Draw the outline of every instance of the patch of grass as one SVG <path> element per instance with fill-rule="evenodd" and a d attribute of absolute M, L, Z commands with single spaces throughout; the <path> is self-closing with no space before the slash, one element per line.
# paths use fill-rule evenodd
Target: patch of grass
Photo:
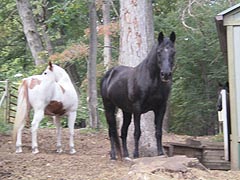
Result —
<path fill-rule="evenodd" d="M 224 136 L 221 132 L 221 134 L 218 134 L 212 137 L 212 142 L 223 142 L 224 140 Z"/>
<path fill-rule="evenodd" d="M 84 134 L 93 133 L 97 133 L 101 131 L 105 131 L 105 129 L 101 129 L 100 127 L 100 129 L 86 128 L 81 128 L 79 129 L 80 133 Z"/>
<path fill-rule="evenodd" d="M 0 120 L 0 133 L 5 134 L 10 134 L 12 129 L 12 125 L 4 122 Z"/>

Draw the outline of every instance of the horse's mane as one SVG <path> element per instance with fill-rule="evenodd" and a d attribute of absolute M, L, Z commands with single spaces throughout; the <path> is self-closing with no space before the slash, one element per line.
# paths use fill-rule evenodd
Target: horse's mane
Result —
<path fill-rule="evenodd" d="M 59 77 L 58 81 L 64 80 L 71 81 L 71 80 L 69 76 L 65 70 L 61 67 L 55 64 L 51 65 L 53 66 L 53 71 L 56 75 L 57 76 Z"/>

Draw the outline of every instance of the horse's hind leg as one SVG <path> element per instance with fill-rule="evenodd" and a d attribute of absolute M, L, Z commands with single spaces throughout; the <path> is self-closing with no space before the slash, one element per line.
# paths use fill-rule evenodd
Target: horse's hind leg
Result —
<path fill-rule="evenodd" d="M 131 122 L 131 119 L 132 115 L 133 114 L 129 113 L 123 111 L 123 122 L 121 130 L 121 135 L 123 147 L 123 156 L 125 157 L 129 157 L 129 155 L 127 147 L 127 140 L 128 128 Z"/>
<path fill-rule="evenodd" d="M 53 118 L 55 126 L 56 124 L 57 132 L 57 153 L 61 153 L 63 150 L 62 151 L 61 136 L 61 124 L 60 120 L 58 116 L 54 116 Z"/>
<path fill-rule="evenodd" d="M 24 124 L 22 124 L 18 130 L 17 133 L 16 149 L 16 153 L 22 153 L 22 131 L 24 127 Z"/>
<path fill-rule="evenodd" d="M 70 112 L 68 116 L 68 124 L 70 137 L 69 138 L 69 142 L 70 152 L 68 153 L 72 154 L 76 153 L 76 151 L 74 147 L 74 126 L 76 118 L 76 111 L 72 112 Z"/>
<path fill-rule="evenodd" d="M 105 113 L 109 128 L 109 135 L 111 146 L 110 156 L 112 160 L 116 160 L 116 156 L 115 145 L 116 145 L 117 150 L 121 157 L 121 151 L 119 139 L 117 131 L 117 126 L 115 114 L 115 106 L 111 104 L 112 105 L 106 106 L 105 104 Z"/>
<path fill-rule="evenodd" d="M 40 110 L 36 111 L 34 111 L 34 116 L 33 120 L 31 124 L 32 126 L 31 130 L 32 134 L 32 152 L 33 154 L 37 154 L 39 152 L 38 148 L 37 137 L 37 130 L 39 126 L 40 121 L 43 119 L 44 115 L 44 111 Z"/>

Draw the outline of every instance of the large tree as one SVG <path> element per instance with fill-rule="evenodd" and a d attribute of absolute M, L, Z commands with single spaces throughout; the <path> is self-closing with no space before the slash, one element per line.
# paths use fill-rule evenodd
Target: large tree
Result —
<path fill-rule="evenodd" d="M 120 64 L 130 66 L 136 66 L 145 58 L 152 47 L 154 40 L 153 22 L 152 1 L 150 0 L 135 1 L 129 0 L 120 0 L 120 53 L 119 60 Z M 154 113 L 150 112 L 141 116 L 141 124 L 142 134 L 139 145 L 140 149 L 140 153 L 146 155 L 150 155 L 157 152 L 155 134 L 155 130 L 153 114 Z M 132 123 L 130 127 L 128 140 L 133 141 L 133 129 Z M 133 143 L 127 143 L 130 144 L 135 144 Z M 130 145 L 130 149 L 132 148 Z"/>
<path fill-rule="evenodd" d="M 104 54 L 103 52 L 104 58 L 104 65 L 107 70 L 108 70 L 111 63 L 111 46 L 110 29 L 110 0 L 104 0 L 103 3 L 102 7 L 103 15 L 104 32 Z"/>
<path fill-rule="evenodd" d="M 97 128 L 99 125 L 97 111 L 97 95 L 96 76 L 96 70 L 97 50 L 97 33 L 96 26 L 97 28 L 96 21 L 97 21 L 96 14 L 96 7 L 95 0 L 91 0 L 89 3 L 90 26 L 90 42 L 89 46 L 90 46 L 89 52 L 88 69 L 88 100 L 89 112 L 90 126 L 93 128 Z"/>
<path fill-rule="evenodd" d="M 29 0 L 17 0 L 17 7 L 20 17 L 22 21 L 24 33 L 28 43 L 28 45 L 30 49 L 36 65 L 39 65 L 45 63 L 45 61 L 43 58 L 43 54 L 42 54 L 44 49 L 43 46 L 40 36 L 38 32 L 36 23 L 34 20 L 34 18 L 33 13 L 31 9 L 31 5 L 29 2 Z"/>

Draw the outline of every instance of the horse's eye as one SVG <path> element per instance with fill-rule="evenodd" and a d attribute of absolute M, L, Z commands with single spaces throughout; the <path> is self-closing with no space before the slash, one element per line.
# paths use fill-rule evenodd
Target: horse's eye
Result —
<path fill-rule="evenodd" d="M 48 72 L 44 72 L 44 75 L 48 74 L 46 73 Z"/>

